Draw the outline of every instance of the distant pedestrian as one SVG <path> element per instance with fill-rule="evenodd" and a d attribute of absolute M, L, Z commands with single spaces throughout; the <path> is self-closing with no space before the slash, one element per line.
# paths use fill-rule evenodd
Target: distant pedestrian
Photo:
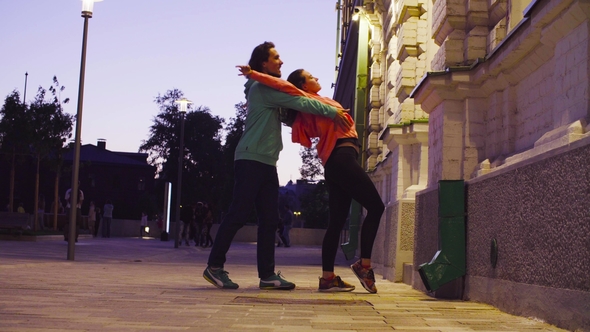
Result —
<path fill-rule="evenodd" d="M 275 238 L 277 242 L 277 247 L 281 247 L 282 246 L 286 243 L 283 237 L 284 225 L 282 219 L 279 219 L 279 223 L 278 223 L 276 232 L 275 237 Z"/>
<path fill-rule="evenodd" d="M 96 221 L 96 210 L 94 201 L 91 201 L 90 204 L 88 214 L 88 226 L 89 230 L 93 236 L 94 238 L 95 230 L 96 226 L 97 228 Z"/>
<path fill-rule="evenodd" d="M 205 234 L 204 236 L 205 225 L 204 221 L 206 216 L 206 209 L 203 202 L 197 202 L 194 212 L 194 222 L 195 238 L 196 246 L 203 246 L 205 241 Z"/>
<path fill-rule="evenodd" d="M 20 202 L 18 207 L 17 210 L 18 213 L 23 213 L 23 214 L 27 212 L 25 210 L 23 204 L 24 203 Z"/>
<path fill-rule="evenodd" d="M 154 219 L 156 222 L 157 226 L 160 231 L 164 231 L 163 219 L 162 218 L 160 214 L 156 214 L 154 218 Z"/>
<path fill-rule="evenodd" d="M 99 230 L 101 226 L 102 217 L 101 208 L 99 207 L 95 207 L 95 211 L 96 221 L 93 236 L 94 237 L 96 238 L 98 235 Z"/>
<path fill-rule="evenodd" d="M 289 205 L 286 204 L 283 208 L 283 212 L 281 216 L 281 218 L 283 225 L 283 229 L 282 238 L 286 247 L 290 247 L 291 246 L 290 235 L 290 231 L 292 227 L 292 223 L 293 213 L 290 209 Z"/>
<path fill-rule="evenodd" d="M 64 207 L 61 201 L 62 200 L 58 198 L 57 201 L 57 213 L 60 214 L 64 213 Z M 55 205 L 56 201 L 53 201 L 51 205 L 51 209 L 50 212 L 53 213 L 54 213 L 55 209 Z"/>
<path fill-rule="evenodd" d="M 76 225 L 75 230 L 75 242 L 78 242 L 79 231 L 82 218 L 81 207 L 84 199 L 84 195 L 82 190 L 78 189 L 77 202 L 73 202 L 72 187 L 66 191 L 65 195 L 65 199 L 67 203 L 66 208 L 66 222 L 64 226 L 64 240 L 68 242 L 69 238 L 70 224 L 69 226 L 70 218 L 70 213 L 71 209 L 76 209 L 76 213 L 75 222 Z"/>
<path fill-rule="evenodd" d="M 206 248 L 212 246 L 213 244 L 213 240 L 210 234 L 210 233 L 212 226 L 213 220 L 212 211 L 209 205 L 210 204 L 204 203 L 204 214 L 203 225 L 204 223 L 202 234 L 203 232 L 204 241 L 203 239 L 202 247 Z"/>
<path fill-rule="evenodd" d="M 110 200 L 106 200 L 106 202 L 103 208 L 103 223 L 102 236 L 105 238 L 110 238 L 111 236 L 111 225 L 114 207 Z"/>
<path fill-rule="evenodd" d="M 196 204 L 192 204 L 191 206 L 182 206 L 180 219 L 182 223 L 182 228 L 180 236 L 180 245 L 184 239 L 186 245 L 190 247 L 190 240 L 194 237 L 194 233 L 192 230 L 192 225 L 194 222 L 194 212 L 196 208 Z"/>
<path fill-rule="evenodd" d="M 148 225 L 148 218 L 146 212 L 142 212 L 142 214 L 140 224 L 140 237 L 143 237 L 144 235 L 145 229 Z"/>

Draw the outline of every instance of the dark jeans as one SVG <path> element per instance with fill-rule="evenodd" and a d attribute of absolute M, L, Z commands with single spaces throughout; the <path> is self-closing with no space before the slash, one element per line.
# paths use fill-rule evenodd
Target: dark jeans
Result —
<path fill-rule="evenodd" d="M 101 219 L 102 218 L 98 217 L 97 218 L 93 234 L 93 237 L 97 237 L 99 228 L 101 223 Z"/>
<path fill-rule="evenodd" d="M 202 245 L 202 246 L 207 247 L 211 245 L 213 245 L 213 240 L 210 233 L 212 227 L 212 223 L 205 223 L 205 227 L 204 242 Z"/>
<path fill-rule="evenodd" d="M 335 148 L 325 165 L 325 180 L 328 187 L 329 197 L 329 209 L 330 213 L 329 224 L 322 245 L 322 265 L 323 271 L 333 272 L 341 232 L 348 216 L 352 198 L 359 203 L 367 210 L 367 214 L 362 224 L 360 250 L 360 258 L 371 258 L 372 249 L 384 209 L 384 205 L 378 192 L 367 174 L 357 161 L 358 154 L 353 147 Z"/>
<path fill-rule="evenodd" d="M 183 221 L 182 225 L 181 240 L 178 242 L 182 242 L 182 240 L 185 240 L 187 244 L 188 245 L 193 235 L 193 233 L 191 229 L 191 225 L 190 221 L 189 223 Z"/>
<path fill-rule="evenodd" d="M 220 224 L 208 261 L 208 265 L 214 267 L 223 267 L 226 260 L 226 254 L 237 231 L 244 226 L 253 206 L 256 208 L 258 220 L 257 247 L 257 262 L 259 278 L 265 279 L 275 274 L 275 254 L 275 233 L 279 222 L 278 201 L 278 191 L 279 185 L 276 167 L 251 160 L 236 160 L 234 164 L 235 179 L 233 191 L 232 202 L 227 213 Z"/>
<path fill-rule="evenodd" d="M 102 237 L 110 238 L 111 232 L 110 232 L 112 217 L 103 217 L 103 222 Z"/>
<path fill-rule="evenodd" d="M 204 242 L 203 230 L 204 224 L 202 220 L 199 220 L 199 221 L 195 223 L 195 225 L 193 229 L 193 236 L 196 243 L 196 246 L 201 246 Z"/>
<path fill-rule="evenodd" d="M 290 240 L 290 231 L 292 227 L 291 225 L 285 225 L 283 229 L 282 238 L 285 242 L 286 245 L 289 246 L 291 245 Z"/>

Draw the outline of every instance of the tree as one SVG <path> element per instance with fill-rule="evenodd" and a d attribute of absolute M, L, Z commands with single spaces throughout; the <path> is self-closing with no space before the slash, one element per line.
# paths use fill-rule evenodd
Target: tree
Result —
<path fill-rule="evenodd" d="M 302 165 L 299 170 L 302 178 L 309 181 L 313 181 L 318 178 L 323 176 L 323 168 L 320 157 L 318 157 L 316 147 L 319 140 L 318 138 L 312 138 L 312 147 L 308 148 L 302 147 L 300 151 L 300 155 L 302 160 Z"/>
<path fill-rule="evenodd" d="M 221 211 L 227 211 L 231 203 L 233 195 L 234 177 L 234 165 L 235 151 L 242 135 L 244 131 L 247 113 L 247 106 L 245 103 L 241 102 L 234 105 L 235 111 L 235 117 L 231 118 L 225 128 L 225 142 L 222 149 L 223 155 L 222 171 L 224 175 L 222 184 L 222 194 L 220 198 L 219 207 Z M 247 223 L 254 224 L 258 221 L 254 210 L 252 210 L 249 216 L 245 216 Z"/>
<path fill-rule="evenodd" d="M 185 132 L 185 166 L 187 179 L 183 183 L 189 186 L 185 202 L 208 201 L 206 202 L 217 201 L 221 193 L 219 182 L 223 179 L 222 166 L 222 151 L 221 134 L 223 127 L 224 120 L 217 116 L 213 116 L 210 112 L 209 108 L 201 106 L 194 111 L 187 113 Z"/>
<path fill-rule="evenodd" d="M 154 123 L 150 128 L 150 136 L 147 140 L 143 141 L 138 152 L 147 152 L 149 156 L 148 162 L 157 167 L 158 173 L 158 177 L 164 180 L 171 180 L 176 171 L 174 167 L 178 164 L 174 161 L 178 159 L 179 136 L 180 130 L 180 116 L 178 108 L 174 102 L 182 98 L 183 94 L 179 89 L 168 90 L 164 96 L 158 95 L 154 101 L 159 107 L 160 111 L 154 119 Z M 174 162 L 174 166 L 169 164 Z"/>
<path fill-rule="evenodd" d="M 328 225 L 329 217 L 328 191 L 325 181 L 321 180 L 315 186 L 313 190 L 305 194 L 300 197 L 302 214 L 306 227 L 309 228 L 325 229 Z"/>
<path fill-rule="evenodd" d="M 5 157 L 10 158 L 11 162 L 9 198 L 9 211 L 14 211 L 14 187 L 16 168 L 16 164 L 23 161 L 28 149 L 28 144 L 31 140 L 31 129 L 28 109 L 24 103 L 21 103 L 19 93 L 15 90 L 5 98 L 4 104 L 0 112 L 1 117 L 0 122 L 0 149 Z"/>
<path fill-rule="evenodd" d="M 53 85 L 48 88 L 53 97 L 46 101 L 46 90 L 40 87 L 34 100 L 29 107 L 31 132 L 31 140 L 29 148 L 31 153 L 36 158 L 36 173 L 34 207 L 34 227 L 36 231 L 38 218 L 37 215 L 39 208 L 39 167 L 41 160 L 49 156 L 53 156 L 53 161 L 52 165 L 56 175 L 54 189 L 54 202 L 57 202 L 59 198 L 58 184 L 61 171 L 62 153 L 67 141 L 72 135 L 73 116 L 63 113 L 62 103 L 69 103 L 69 98 L 60 101 L 60 93 L 65 90 L 65 86 L 60 86 L 56 76 L 53 76 Z M 58 204 L 54 204 L 54 209 L 53 228 L 57 229 L 57 214 Z"/>
<path fill-rule="evenodd" d="M 222 148 L 223 168 L 222 172 L 226 175 L 223 180 L 222 185 L 223 195 L 221 196 L 220 207 L 221 210 L 227 210 L 231 202 L 234 182 L 234 173 L 233 169 L 235 153 L 236 148 L 244 131 L 247 112 L 247 107 L 245 103 L 241 102 L 234 106 L 236 114 L 235 117 L 231 118 L 225 128 L 225 141 Z"/>
<path fill-rule="evenodd" d="M 219 171 L 222 153 L 221 144 L 221 131 L 224 119 L 211 115 L 209 108 L 201 106 L 195 109 L 189 104 L 185 122 L 183 170 L 183 183 L 181 191 L 182 202 L 190 203 L 196 200 L 217 201 L 219 193 L 216 185 L 222 176 Z M 142 143 L 138 151 L 149 153 L 148 162 L 158 168 L 158 187 L 163 188 L 165 182 L 176 183 L 179 157 L 180 129 L 181 114 L 175 101 L 181 99 L 184 95 L 179 89 L 168 90 L 164 95 L 159 95 L 154 99 L 160 111 L 154 119 L 154 123 L 150 128 L 150 137 Z"/>
<path fill-rule="evenodd" d="M 307 228 L 318 228 L 323 229 L 327 227 L 329 214 L 328 195 L 327 187 L 322 179 L 315 186 L 314 190 L 300 197 L 302 214 Z M 300 168 L 301 177 L 308 182 L 313 181 L 320 177 L 323 177 L 324 169 L 321 160 L 317 154 L 316 146 L 319 140 L 318 138 L 312 138 L 312 148 L 307 148 L 303 147 L 300 151 L 300 155 L 302 159 L 302 165 Z"/>

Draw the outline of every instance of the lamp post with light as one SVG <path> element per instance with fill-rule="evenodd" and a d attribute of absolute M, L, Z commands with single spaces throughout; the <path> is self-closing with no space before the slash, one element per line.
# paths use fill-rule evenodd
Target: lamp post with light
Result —
<path fill-rule="evenodd" d="M 300 211 L 296 211 L 294 212 L 293 213 L 298 223 L 300 222 L 300 217 L 301 213 Z M 299 224 L 300 228 L 303 228 L 303 224 L 301 223 Z"/>
<path fill-rule="evenodd" d="M 192 104 L 193 103 L 185 98 L 174 101 L 180 105 L 180 112 L 181 120 L 180 127 L 179 150 L 178 170 L 177 179 L 176 211 L 175 224 L 175 240 L 174 247 L 178 249 L 179 243 L 179 232 L 180 216 L 181 194 L 182 172 L 183 167 L 184 151 L 184 122 L 188 104 Z"/>
<path fill-rule="evenodd" d="M 70 201 L 69 229 L 68 242 L 68 247 L 67 260 L 74 260 L 74 252 L 76 236 L 76 225 L 77 207 L 79 187 L 79 173 L 80 151 L 80 140 L 81 134 L 82 116 L 84 85 L 86 56 L 88 25 L 88 21 L 92 16 L 94 2 L 99 2 L 103 0 L 82 0 L 82 10 L 81 15 L 84 19 L 84 24 L 80 72 L 77 110 L 74 151 L 71 186 Z"/>

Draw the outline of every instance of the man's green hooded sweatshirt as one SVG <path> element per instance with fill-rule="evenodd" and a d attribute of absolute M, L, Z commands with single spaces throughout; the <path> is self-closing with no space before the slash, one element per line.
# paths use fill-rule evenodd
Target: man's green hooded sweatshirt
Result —
<path fill-rule="evenodd" d="M 286 108 L 308 113 L 325 116 L 333 119 L 336 115 L 338 110 L 334 107 L 322 103 L 316 100 L 304 97 L 294 96 L 278 91 L 249 79 L 245 86 L 245 92 L 248 105 L 245 128 L 235 152 L 235 160 L 253 160 L 269 165 L 276 166 L 280 151 L 282 150 L 281 123 L 279 119 L 279 108 Z"/>

